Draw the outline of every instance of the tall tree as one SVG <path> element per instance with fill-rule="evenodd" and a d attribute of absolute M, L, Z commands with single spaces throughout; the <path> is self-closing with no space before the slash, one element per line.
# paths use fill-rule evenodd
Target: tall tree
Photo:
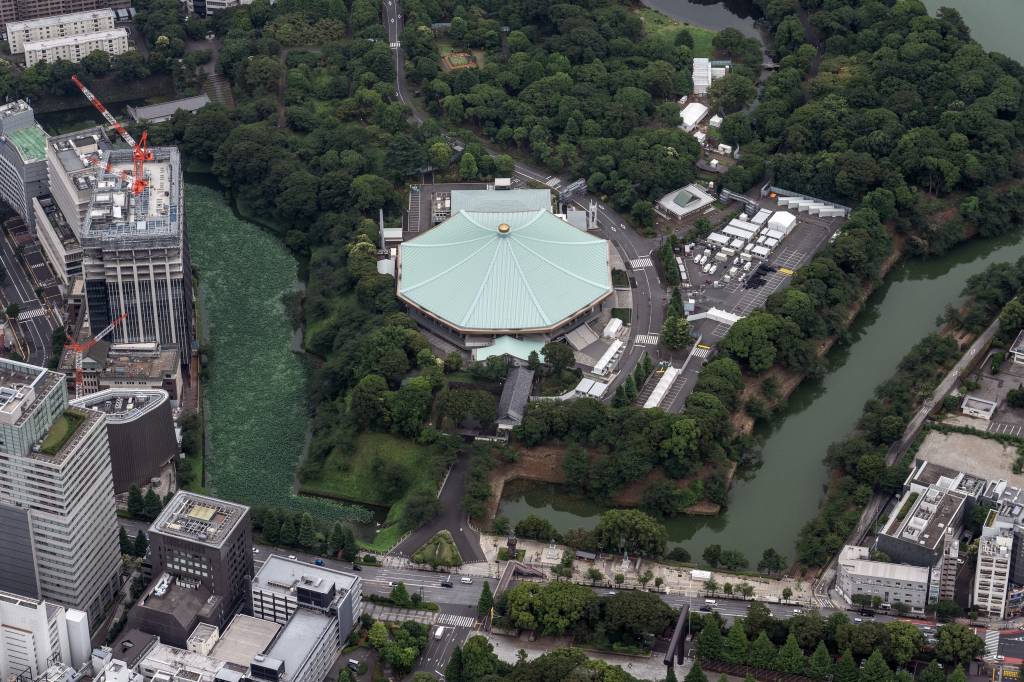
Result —
<path fill-rule="evenodd" d="M 280 544 L 290 547 L 295 545 L 298 539 L 298 535 L 293 516 L 286 512 L 284 521 L 282 523 L 278 540 Z"/>
<path fill-rule="evenodd" d="M 742 619 L 736 619 L 730 629 L 725 641 L 724 652 L 724 657 L 725 662 L 735 664 L 746 664 L 749 656 L 749 645 Z"/>
<path fill-rule="evenodd" d="M 123 554 L 133 554 L 133 544 L 124 527 L 121 525 L 119 532 L 119 538 L 120 552 Z"/>
<path fill-rule="evenodd" d="M 139 530 L 136 535 L 133 545 L 132 552 L 133 555 L 140 558 L 145 557 L 149 546 L 148 539 L 145 532 Z"/>
<path fill-rule="evenodd" d="M 159 515 L 162 508 L 162 502 L 160 498 L 154 490 L 150 487 L 147 491 L 143 499 L 144 505 L 144 510 L 143 514 L 146 519 L 151 521 L 156 519 Z"/>
<path fill-rule="evenodd" d="M 784 644 L 779 650 L 776 657 L 775 665 L 775 669 L 784 672 L 795 675 L 804 675 L 806 667 L 806 658 L 797 641 L 794 635 L 790 632 Z"/>
<path fill-rule="evenodd" d="M 885 660 L 880 650 L 875 649 L 863 666 L 860 671 L 860 682 L 892 682 L 892 672 Z"/>
<path fill-rule="evenodd" d="M 749 664 L 753 667 L 765 670 L 769 670 L 773 667 L 776 656 L 776 652 L 774 644 L 770 641 L 766 632 L 762 630 L 754 641 L 750 644 Z"/>
<path fill-rule="evenodd" d="M 940 627 L 938 631 L 938 640 L 935 648 L 937 657 L 942 662 L 950 664 L 966 664 L 976 657 L 981 655 L 984 650 L 984 642 L 967 627 L 956 623 L 949 623 Z"/>
<path fill-rule="evenodd" d="M 142 518 L 145 511 L 145 503 L 140 489 L 136 485 L 131 485 L 128 493 L 127 510 L 131 517 L 137 519 Z"/>
<path fill-rule="evenodd" d="M 300 546 L 306 549 L 311 549 L 317 544 L 317 533 L 316 526 L 310 513 L 302 513 L 299 529 L 298 540 Z"/>
<path fill-rule="evenodd" d="M 808 660 L 807 671 L 807 675 L 813 679 L 822 680 L 828 679 L 832 675 L 833 663 L 831 656 L 824 641 L 820 639 L 814 651 Z"/>
<path fill-rule="evenodd" d="M 853 657 L 851 649 L 847 648 L 834 667 L 833 682 L 859 682 L 859 669 Z"/>
<path fill-rule="evenodd" d="M 723 639 L 720 628 L 715 620 L 707 619 L 698 637 L 696 650 L 699 658 L 706 661 L 720 661 L 723 657 L 724 646 Z"/>
<path fill-rule="evenodd" d="M 702 669 L 699 661 L 694 661 L 691 670 L 684 679 L 684 682 L 708 682 L 707 678 Z"/>
<path fill-rule="evenodd" d="M 484 580 L 480 596 L 478 600 L 478 615 L 481 619 L 485 618 L 490 611 L 493 605 L 493 597 L 489 582 L 489 581 Z"/>

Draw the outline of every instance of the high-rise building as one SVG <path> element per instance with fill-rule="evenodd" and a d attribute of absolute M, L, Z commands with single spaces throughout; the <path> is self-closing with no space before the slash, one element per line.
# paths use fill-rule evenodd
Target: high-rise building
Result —
<path fill-rule="evenodd" d="M 91 648 L 87 615 L 81 611 L 65 609 L 58 605 L 6 592 L 0 592 L 0 679 L 7 681 L 32 682 L 40 678 L 47 669 L 53 665 L 62 664 L 77 668 L 89 660 Z"/>
<path fill-rule="evenodd" d="M 973 598 L 973 605 L 993 619 L 1002 620 L 1006 611 L 1006 604 L 1012 553 L 1013 537 L 1012 532 L 1006 529 L 997 529 L 990 534 L 985 534 L 989 527 L 984 527 L 982 536 L 979 540 Z"/>
<path fill-rule="evenodd" d="M 33 199 L 47 191 L 47 175 L 45 157 L 48 136 L 35 121 L 33 109 L 22 99 L 0 106 L 0 197 L 17 212 L 30 227 L 34 225 Z"/>
<path fill-rule="evenodd" d="M 114 596 L 119 584 L 121 562 L 109 449 L 103 413 L 69 407 L 65 377 L 58 373 L 16 361 L 0 359 L 0 589 L 35 596 L 86 612 L 94 618 Z"/>
<path fill-rule="evenodd" d="M 132 616 L 140 630 L 151 633 L 176 646 L 181 646 L 200 621 L 223 628 L 234 614 L 247 606 L 253 567 L 251 522 L 248 507 L 234 503 L 179 490 L 149 529 L 150 559 L 156 587 L 146 591 Z"/>
<path fill-rule="evenodd" d="M 93 329 L 102 329 L 125 312 L 128 316 L 111 334 L 113 343 L 153 343 L 177 346 L 183 368 L 187 371 L 192 350 L 193 326 L 193 306 L 189 252 L 185 231 L 185 220 L 180 155 L 175 147 L 152 148 L 155 160 L 145 163 L 146 189 L 137 196 L 120 174 L 133 172 L 132 152 L 128 149 L 99 150 L 101 166 L 80 231 L 90 321 Z"/>
<path fill-rule="evenodd" d="M 25 21 L 9 22 L 6 27 L 7 36 L 10 52 L 16 54 L 24 52 L 26 43 L 115 29 L 115 16 L 112 9 L 104 9 L 44 17 Z"/>

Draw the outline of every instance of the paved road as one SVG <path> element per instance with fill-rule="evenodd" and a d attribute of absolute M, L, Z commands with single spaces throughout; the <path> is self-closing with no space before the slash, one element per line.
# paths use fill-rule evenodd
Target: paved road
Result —
<path fill-rule="evenodd" d="M 480 546 L 479 533 L 470 526 L 468 515 L 463 509 L 462 503 L 469 466 L 469 455 L 462 455 L 457 459 L 445 481 L 439 495 L 441 511 L 432 521 L 407 536 L 392 549 L 391 554 L 408 558 L 434 535 L 441 530 L 447 530 L 452 534 L 463 561 L 467 563 L 485 560 Z"/>
<path fill-rule="evenodd" d="M 15 250 L 5 233 L 0 239 L 0 261 L 7 275 L 2 286 L 3 298 L 9 303 L 17 303 L 20 309 L 18 326 L 28 346 L 28 354 L 27 361 L 32 364 L 45 367 L 51 355 L 51 340 L 53 331 L 56 326 L 35 294 L 35 285 L 16 256 Z"/>

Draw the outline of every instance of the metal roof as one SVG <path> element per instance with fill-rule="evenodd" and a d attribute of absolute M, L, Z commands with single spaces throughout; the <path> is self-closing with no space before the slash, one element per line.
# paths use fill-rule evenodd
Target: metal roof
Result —
<path fill-rule="evenodd" d="M 551 329 L 609 295 L 612 291 L 608 242 L 575 229 L 546 210 L 504 212 L 462 212 L 399 247 L 398 295 L 405 301 L 463 331 L 518 331 Z"/>
<path fill-rule="evenodd" d="M 528 360 L 531 352 L 537 352 L 539 356 L 544 346 L 544 341 L 535 339 L 530 340 L 520 339 L 505 335 L 496 338 L 493 344 L 473 350 L 473 357 L 475 361 L 484 361 L 490 357 L 508 355 L 523 360 Z"/>

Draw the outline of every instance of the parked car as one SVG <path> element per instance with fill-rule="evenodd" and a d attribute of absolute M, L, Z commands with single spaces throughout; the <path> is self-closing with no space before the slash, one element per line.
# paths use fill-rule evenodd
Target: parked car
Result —
<path fill-rule="evenodd" d="M 353 564 L 352 566 L 352 570 L 357 572 L 361 572 L 362 570 L 362 568 L 357 564 Z"/>
<path fill-rule="evenodd" d="M 317 566 L 324 566 L 325 564 L 324 560 L 320 558 L 318 558 L 314 560 L 314 564 Z"/>

